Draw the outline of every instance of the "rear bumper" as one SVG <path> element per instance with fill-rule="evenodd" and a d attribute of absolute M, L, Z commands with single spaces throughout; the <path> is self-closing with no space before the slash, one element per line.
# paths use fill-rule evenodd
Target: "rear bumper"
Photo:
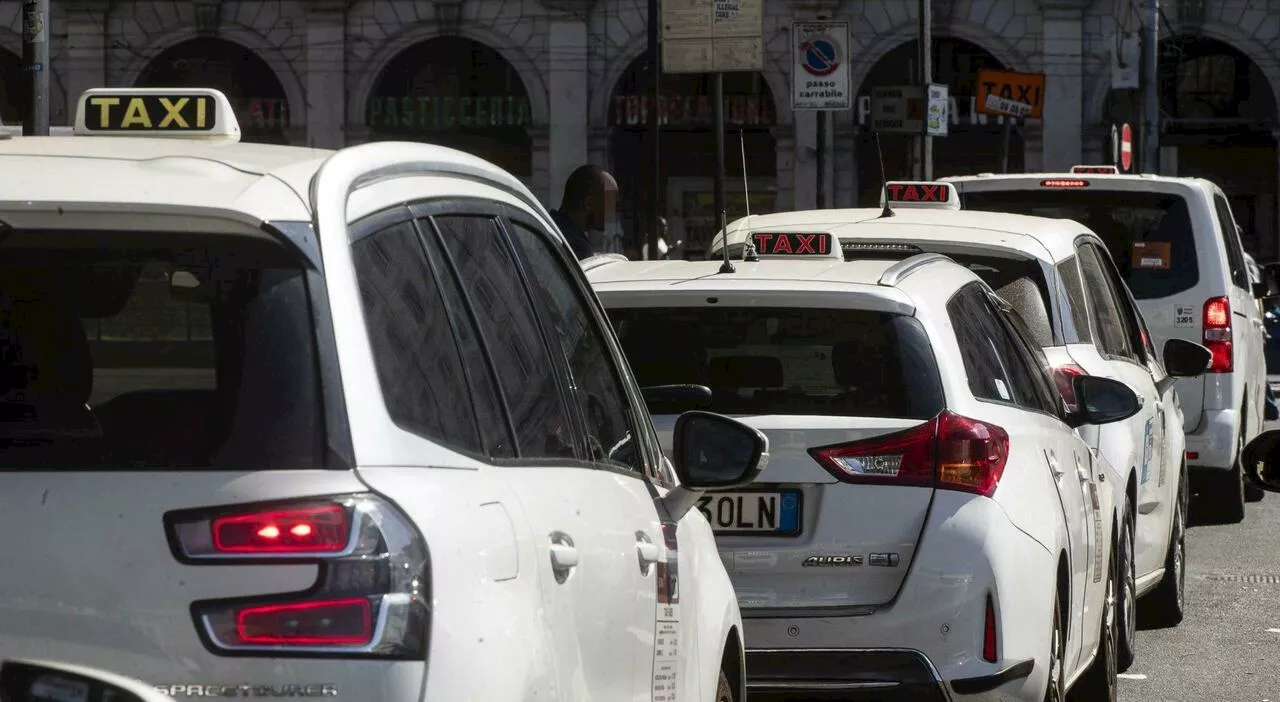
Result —
<path fill-rule="evenodd" d="M 1240 414 L 1239 410 L 1205 410 L 1195 431 L 1186 434 L 1186 452 L 1197 457 L 1187 459 L 1188 467 L 1207 469 L 1228 470 L 1232 468 L 1235 458 L 1235 451 L 1240 433 Z"/>
<path fill-rule="evenodd" d="M 759 649 L 746 652 L 749 700 L 758 701 L 782 700 L 801 692 L 808 698 L 894 702 L 911 700 L 921 702 L 946 702 L 948 698 L 946 689 L 937 671 L 924 655 L 917 651 L 902 649 L 857 650 L 822 649 Z"/>

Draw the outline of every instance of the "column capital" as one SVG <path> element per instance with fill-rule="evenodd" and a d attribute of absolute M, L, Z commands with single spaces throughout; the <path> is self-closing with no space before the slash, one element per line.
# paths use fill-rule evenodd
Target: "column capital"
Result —
<path fill-rule="evenodd" d="M 585 21 L 596 4 L 596 0 L 542 0 L 543 5 L 550 10 L 550 19 L 554 21 L 573 20 Z"/>

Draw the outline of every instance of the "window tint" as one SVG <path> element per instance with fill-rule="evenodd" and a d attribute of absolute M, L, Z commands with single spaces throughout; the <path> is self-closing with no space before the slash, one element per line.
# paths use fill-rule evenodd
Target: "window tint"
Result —
<path fill-rule="evenodd" d="M 1042 348 L 1036 343 L 1031 334 L 1016 312 L 1003 316 L 1008 326 L 1006 330 L 1011 343 L 1011 366 L 1024 366 L 1028 377 L 1030 394 L 1028 407 L 1058 416 L 1062 407 L 1061 396 L 1052 378 L 1052 370 Z"/>
<path fill-rule="evenodd" d="M 388 412 L 395 423 L 405 429 L 444 444 L 470 451 L 480 451 L 478 427 L 471 409 L 459 410 L 459 399 L 469 395 L 463 374 L 460 355 L 435 276 L 429 267 L 414 225 L 407 221 L 359 240 L 351 248 L 367 327 L 380 384 Z"/>
<path fill-rule="evenodd" d="M 515 427 L 518 452 L 521 458 L 558 458 L 585 457 L 585 453 L 576 450 L 576 436 L 557 377 L 557 369 L 548 353 L 539 323 L 504 236 L 493 218 L 476 216 L 443 216 L 433 218 L 479 323 L 480 331 L 497 373 L 501 391 Z"/>
<path fill-rule="evenodd" d="M 0 270 L 0 469 L 155 469 L 270 470 L 323 468 L 325 463 L 322 396 L 305 261 L 275 243 L 250 238 L 189 234 L 70 231 L 63 232 L 8 230 Z"/>
<path fill-rule="evenodd" d="M 1251 290 L 1249 274 L 1233 216 L 1229 205 L 1223 196 L 1215 194 L 1214 199 L 1215 212 L 1227 254 L 1233 284 L 1246 290 Z"/>
<path fill-rule="evenodd" d="M 1120 273 L 1137 299 L 1161 298 L 1191 289 L 1199 282 L 1195 240 L 1187 201 L 1180 195 L 1149 192 L 1100 190 L 1096 181 L 1091 187 L 1080 189 L 1025 189 L 963 193 L 962 198 L 963 208 L 970 209 L 1072 219 L 1085 225 L 1101 238 L 1119 267 Z"/>
<path fill-rule="evenodd" d="M 910 418 L 925 419 L 936 415 L 944 406 L 939 376 L 927 335 L 917 320 L 904 316 L 860 310 L 713 306 L 688 308 L 617 308 L 608 312 L 639 385 L 700 384 L 713 388 L 712 411 L 745 414 L 821 415 Z"/>
<path fill-rule="evenodd" d="M 1057 276 L 1069 308 L 1069 316 L 1074 324 L 1076 338 L 1081 342 L 1088 342 L 1092 340 L 1092 332 L 1089 325 L 1088 311 L 1089 307 L 1081 280 L 1077 258 L 1073 256 L 1057 264 Z"/>
<path fill-rule="evenodd" d="M 1105 252 L 1096 246 L 1090 246 L 1091 250 L 1100 263 L 1107 280 L 1110 293 L 1117 304 L 1121 322 L 1130 346 L 1139 361 L 1144 362 L 1149 358 L 1149 340 L 1145 335 L 1141 315 L 1124 283 L 1118 274 L 1112 262 Z"/>
<path fill-rule="evenodd" d="M 1012 404 L 1025 402 L 1028 394 L 1026 387 L 1019 389 L 1002 347 L 1006 345 L 996 319 L 997 311 L 987 298 L 983 289 L 975 284 L 961 289 L 948 303 L 947 308 L 961 353 L 969 387 L 975 398 Z"/>
<path fill-rule="evenodd" d="M 1099 338 L 1094 341 L 1099 350 L 1106 355 L 1136 358 L 1124 325 L 1122 314 L 1113 295 L 1100 259 L 1091 247 L 1083 246 L 1079 250 L 1082 273 L 1097 325 Z"/>
<path fill-rule="evenodd" d="M 639 471 L 643 469 L 643 456 L 640 450 L 627 395 L 623 389 L 615 360 L 601 336 L 601 330 L 581 294 L 544 236 L 521 224 L 513 223 L 512 236 L 528 263 L 528 273 L 546 311 L 550 335 L 558 341 L 569 366 L 576 392 L 575 397 L 586 423 L 588 447 L 593 460 Z"/>

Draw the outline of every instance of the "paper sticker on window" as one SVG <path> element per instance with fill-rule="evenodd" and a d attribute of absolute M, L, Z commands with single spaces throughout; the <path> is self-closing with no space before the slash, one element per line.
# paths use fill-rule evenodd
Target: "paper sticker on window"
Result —
<path fill-rule="evenodd" d="M 1007 387 L 1003 380 L 996 378 L 993 379 L 996 389 L 1002 400 L 1007 401 L 1012 401 Z"/>
<path fill-rule="evenodd" d="M 1195 323 L 1195 310 L 1193 306 L 1187 305 L 1175 305 L 1175 312 L 1174 327 L 1192 327 Z"/>
<path fill-rule="evenodd" d="M 1151 269 L 1169 269 L 1171 264 L 1171 246 L 1169 242 L 1149 241 L 1145 242 L 1135 242 L 1132 247 L 1130 268 Z"/>

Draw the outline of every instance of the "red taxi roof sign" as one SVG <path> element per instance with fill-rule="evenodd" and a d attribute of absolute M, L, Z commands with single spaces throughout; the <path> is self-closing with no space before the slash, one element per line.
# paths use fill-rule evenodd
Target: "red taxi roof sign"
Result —
<path fill-rule="evenodd" d="M 921 208 L 957 210 L 961 208 L 958 193 L 954 185 L 946 182 L 912 181 L 887 181 L 882 196 L 881 207 L 887 205 L 891 208 L 916 207 Z"/>
<path fill-rule="evenodd" d="M 833 235 L 827 232 L 753 232 L 748 239 L 759 258 L 837 258 L 843 261 L 843 254 L 840 246 L 836 245 Z"/>
<path fill-rule="evenodd" d="M 1119 169 L 1113 165 L 1074 165 L 1070 171 L 1073 174 L 1119 174 Z"/>

